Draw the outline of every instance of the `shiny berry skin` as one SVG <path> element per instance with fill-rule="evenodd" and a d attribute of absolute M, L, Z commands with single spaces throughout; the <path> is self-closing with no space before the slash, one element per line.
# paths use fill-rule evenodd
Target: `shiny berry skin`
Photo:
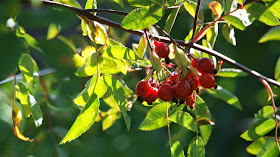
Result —
<path fill-rule="evenodd" d="M 155 49 L 156 54 L 160 57 L 163 58 L 168 58 L 170 51 L 170 50 L 168 46 L 168 45 L 163 42 L 154 41 Z"/>
<path fill-rule="evenodd" d="M 148 81 L 151 87 L 153 87 L 158 88 L 158 84 L 155 82 L 151 80 Z"/>
<path fill-rule="evenodd" d="M 176 84 L 172 81 L 170 80 L 166 80 L 161 83 L 164 84 L 166 83 L 171 85 L 172 86 Z"/>
<path fill-rule="evenodd" d="M 141 81 L 137 84 L 136 89 L 136 94 L 139 96 L 144 97 L 150 94 L 152 86 L 151 88 L 151 86 L 149 82 L 147 81 Z"/>
<path fill-rule="evenodd" d="M 187 81 L 188 80 L 182 80 L 184 81 L 180 81 L 175 84 L 177 85 L 174 85 L 173 90 L 174 90 L 174 94 L 175 98 L 182 100 L 186 100 L 192 93 L 191 87 L 190 86 Z"/>
<path fill-rule="evenodd" d="M 145 98 L 144 96 L 143 99 L 145 101 L 150 105 L 152 105 L 152 104 L 158 97 L 158 89 L 153 87 L 151 87 L 151 92 L 150 90 L 149 96 L 148 94 Z"/>
<path fill-rule="evenodd" d="M 200 84 L 199 80 L 195 77 L 189 80 L 188 81 L 189 84 L 191 88 L 191 90 L 195 90 L 199 88 Z"/>
<path fill-rule="evenodd" d="M 200 59 L 198 58 L 195 59 L 197 60 L 193 59 L 191 61 L 191 65 L 195 68 L 197 68 L 197 61 Z"/>
<path fill-rule="evenodd" d="M 202 73 L 213 73 L 214 69 L 214 65 L 213 61 L 209 58 L 201 58 L 197 63 L 197 70 Z"/>
<path fill-rule="evenodd" d="M 214 76 L 208 73 L 202 73 L 202 74 L 199 79 L 200 85 L 205 88 L 211 88 L 216 86 L 214 77 L 212 77 Z"/>
<path fill-rule="evenodd" d="M 196 98 L 195 94 L 192 94 L 187 100 L 186 98 L 185 104 L 191 107 L 195 104 Z"/>
<path fill-rule="evenodd" d="M 172 100 L 173 96 L 173 90 L 172 85 L 171 85 L 167 83 L 162 83 L 160 87 L 159 86 L 158 95 L 161 100 L 168 102 L 166 101 L 168 101 Z"/>

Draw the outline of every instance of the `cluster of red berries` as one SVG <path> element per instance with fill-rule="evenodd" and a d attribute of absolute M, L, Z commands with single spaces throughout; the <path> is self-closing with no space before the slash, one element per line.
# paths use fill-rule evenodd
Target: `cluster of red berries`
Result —
<path fill-rule="evenodd" d="M 196 97 L 193 91 L 198 91 L 200 86 L 207 88 L 211 88 L 216 86 L 215 80 L 212 74 L 216 72 L 214 68 L 214 64 L 212 60 L 208 58 L 202 58 L 200 59 L 198 58 L 191 61 L 191 65 L 196 69 L 198 74 L 198 78 L 190 71 L 186 78 L 183 78 L 182 75 L 177 75 L 180 70 L 171 74 L 168 79 L 161 83 L 150 80 L 146 81 L 143 80 L 138 83 L 136 87 L 136 93 L 138 96 L 138 100 L 142 101 L 146 101 L 150 106 L 158 97 L 163 101 L 171 101 L 182 104 L 183 103 L 188 106 L 193 107 L 195 103 Z M 155 47 L 155 51 L 158 56 L 162 58 L 168 59 L 169 51 L 170 51 L 168 45 L 162 42 L 155 41 L 154 43 Z"/>

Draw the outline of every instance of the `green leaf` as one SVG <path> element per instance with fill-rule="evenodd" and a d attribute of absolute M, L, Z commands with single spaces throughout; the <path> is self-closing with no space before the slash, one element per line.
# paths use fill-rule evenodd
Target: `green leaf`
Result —
<path fill-rule="evenodd" d="M 180 49 L 176 49 L 178 48 L 174 45 L 173 45 L 175 57 L 175 62 L 182 71 L 184 77 L 186 78 L 188 74 L 189 70 L 187 67 L 188 67 L 188 64 L 190 64 L 190 61 L 188 60 L 187 59 L 184 52 Z"/>
<path fill-rule="evenodd" d="M 61 29 L 60 25 L 58 25 L 55 23 L 51 23 L 49 26 L 47 36 L 46 40 L 47 39 L 49 40 L 55 38 L 60 31 Z"/>
<path fill-rule="evenodd" d="M 280 76 L 280 57 L 279 57 L 276 64 L 274 77 L 276 81 Z"/>
<path fill-rule="evenodd" d="M 218 23 L 215 23 L 214 26 L 211 26 L 210 29 L 209 28 L 206 34 L 206 39 L 210 44 L 213 49 L 215 42 L 218 35 Z"/>
<path fill-rule="evenodd" d="M 277 146 L 277 144 L 275 140 L 275 138 L 270 138 L 272 139 L 268 140 L 262 148 L 258 155 L 256 156 L 259 157 L 277 157 L 279 154 L 279 150 Z"/>
<path fill-rule="evenodd" d="M 269 41 L 276 40 L 280 40 L 280 26 L 276 26 L 278 27 L 274 27 L 269 30 L 269 31 L 264 34 L 258 42 L 261 43 L 263 43 Z"/>
<path fill-rule="evenodd" d="M 161 63 L 159 57 L 154 55 L 155 54 L 151 54 L 149 57 L 149 59 L 153 67 L 156 71 L 156 72 L 160 73 L 161 69 L 163 68 Z"/>
<path fill-rule="evenodd" d="M 228 24 L 224 24 L 222 28 L 222 33 L 225 39 L 230 43 L 235 46 L 236 46 L 236 41 L 234 29 Z"/>
<path fill-rule="evenodd" d="M 190 0 L 186 0 L 184 3 L 184 6 L 185 8 L 192 17 L 195 17 L 196 7 L 197 7 L 197 3 L 194 2 Z M 198 21 L 201 21 L 201 23 L 204 19 L 203 13 L 200 11 L 199 12 Z"/>
<path fill-rule="evenodd" d="M 151 108 L 149 112 L 147 114 L 145 118 L 142 122 L 139 127 L 140 130 L 149 131 L 150 131 L 163 127 L 167 125 L 166 116 L 166 112 L 165 114 L 166 108 L 166 103 L 161 103 Z"/>
<path fill-rule="evenodd" d="M 239 4 L 243 4 L 242 5 L 244 4 L 246 0 L 237 0 Z"/>
<path fill-rule="evenodd" d="M 197 126 L 196 126 L 192 116 L 189 113 L 181 111 L 179 111 L 175 113 L 168 118 L 173 122 L 177 123 L 183 126 L 192 131 L 197 132 L 198 132 Z"/>
<path fill-rule="evenodd" d="M 26 33 L 25 32 L 24 36 L 23 36 L 29 46 L 39 51 L 40 51 L 39 45 L 35 38 L 34 38 L 30 35 Z"/>
<path fill-rule="evenodd" d="M 76 119 L 74 123 L 66 135 L 59 144 L 63 144 L 69 141 L 73 140 L 77 138 L 91 127 L 95 121 L 96 118 L 98 113 L 99 105 L 99 100 L 96 94 L 92 94 L 90 98 L 87 102 L 83 109 Z"/>
<path fill-rule="evenodd" d="M 115 121 L 121 117 L 119 110 L 116 109 L 116 108 L 113 108 L 109 109 L 106 113 L 106 117 L 103 119 L 102 124 L 102 129 L 103 131 L 108 129 L 109 128 L 113 125 Z"/>
<path fill-rule="evenodd" d="M 205 145 L 206 145 L 211 135 L 212 131 L 212 125 L 200 125 L 199 127 L 201 138 L 202 136 L 203 142 Z"/>
<path fill-rule="evenodd" d="M 189 145 L 188 150 L 188 157 L 205 157 L 205 151 L 204 144 L 201 137 L 198 136 L 198 138 L 196 137 L 195 136 Z"/>
<path fill-rule="evenodd" d="M 136 53 L 138 56 L 138 57 L 143 58 L 143 56 L 146 50 L 147 46 L 147 39 L 145 35 L 144 34 L 140 37 L 142 38 L 140 39 Z"/>
<path fill-rule="evenodd" d="M 118 68 L 118 67 L 117 63 L 114 61 L 115 60 L 109 57 L 102 57 L 103 61 L 102 66 L 100 68 L 101 73 L 104 74 L 115 74 L 121 71 Z"/>
<path fill-rule="evenodd" d="M 31 110 L 31 106 L 29 98 L 29 94 L 30 94 L 28 90 L 24 84 L 20 83 L 16 86 L 16 95 L 17 99 L 21 100 L 20 101 L 21 107 L 22 105 L 23 112 L 25 116 L 26 118 L 27 116 L 27 118 L 31 116 L 32 112 Z"/>
<path fill-rule="evenodd" d="M 115 2 L 120 5 L 120 6 L 124 8 L 124 5 L 123 0 L 114 0 L 114 2 Z"/>
<path fill-rule="evenodd" d="M 216 76 L 225 77 L 243 77 L 248 75 L 248 74 L 239 69 L 231 68 L 222 68 L 224 69 L 220 69 L 217 74 Z"/>
<path fill-rule="evenodd" d="M 280 1 L 278 0 L 264 0 L 264 2 L 268 9 L 270 11 L 279 18 L 278 19 L 280 18 Z"/>
<path fill-rule="evenodd" d="M 35 126 L 37 127 L 41 126 L 41 125 L 43 121 L 43 115 L 41 109 L 39 105 L 35 99 L 35 97 L 33 95 L 29 94 L 29 99 L 31 106 L 32 117 L 34 120 Z"/>
<path fill-rule="evenodd" d="M 74 99 L 74 103 L 81 106 L 85 106 L 90 96 L 93 92 L 100 98 L 104 95 L 107 90 L 107 86 L 106 86 L 102 77 L 98 77 L 98 79 L 97 80 L 97 75 L 95 75 L 89 80 L 88 80 L 85 86 L 86 88 Z"/>
<path fill-rule="evenodd" d="M 130 13 L 123 19 L 122 23 L 122 27 L 126 29 L 135 30 L 143 29 L 147 28 L 152 25 L 156 23 L 160 20 L 164 13 L 164 9 L 161 6 L 157 5 L 150 5 L 152 6 L 147 6 L 139 9 L 139 8 L 136 9 Z"/>
<path fill-rule="evenodd" d="M 183 148 L 181 146 L 179 142 L 177 141 L 173 141 L 171 145 L 171 153 L 173 157 L 185 157 Z"/>
<path fill-rule="evenodd" d="M 224 4 L 224 13 L 227 13 L 237 8 L 237 1 L 235 0 L 226 0 L 223 2 L 226 2 L 222 4 Z"/>
<path fill-rule="evenodd" d="M 180 7 L 177 8 L 172 10 L 167 18 L 166 23 L 164 29 L 169 35 L 171 31 L 177 16 L 180 9 Z"/>
<path fill-rule="evenodd" d="M 97 7 L 97 1 L 95 0 L 87 0 L 85 7 L 85 9 L 96 9 Z"/>
<path fill-rule="evenodd" d="M 103 63 L 103 60 L 100 56 L 97 60 L 97 55 L 99 54 L 95 53 L 91 55 L 86 61 L 84 65 L 77 70 L 75 74 L 80 77 L 86 77 L 94 75 L 96 72 L 97 74 L 97 64 L 99 64 Z"/>
<path fill-rule="evenodd" d="M 272 13 L 263 5 L 259 3 L 252 3 L 250 4 L 245 6 L 244 8 L 253 16 L 260 21 L 270 26 L 275 26 L 280 24 L 278 20 L 273 13 Z"/>
<path fill-rule="evenodd" d="M 263 119 L 266 118 L 274 113 L 274 110 L 272 106 L 264 106 L 263 108 L 259 110 L 257 114 L 255 114 L 255 117 L 259 119 Z"/>
<path fill-rule="evenodd" d="M 242 21 L 238 18 L 234 16 L 228 15 L 222 18 L 225 20 L 233 26 L 240 30 L 245 30 L 246 28 Z"/>
<path fill-rule="evenodd" d="M 108 89 L 108 90 L 114 98 L 119 106 L 120 109 L 124 118 L 127 128 L 129 131 L 131 124 L 131 120 L 129 116 L 127 115 L 126 104 L 126 100 L 125 93 L 123 89 L 124 88 L 122 84 L 116 79 L 113 76 L 109 75 L 103 75 L 103 78 L 106 85 Z"/>
<path fill-rule="evenodd" d="M 250 14 L 246 11 L 248 10 L 243 9 L 239 9 L 229 15 L 234 16 L 241 20 L 245 27 L 247 27 L 252 24 L 255 18 Z"/>
<path fill-rule="evenodd" d="M 29 83 L 31 82 L 29 81 L 32 81 L 34 76 L 33 76 L 35 71 L 38 72 L 38 68 L 36 63 L 35 61 L 30 55 L 26 54 L 22 54 L 22 55 L 19 61 L 19 65 L 18 65 L 21 72 L 23 76 L 23 81 Z"/>
<path fill-rule="evenodd" d="M 240 110 L 242 110 L 242 107 L 237 97 L 232 94 L 232 93 L 225 89 L 220 86 L 218 86 L 216 90 L 211 89 L 207 89 L 207 91 L 215 97 L 225 101 L 226 102 L 231 105 L 235 107 Z"/>
<path fill-rule="evenodd" d="M 136 60 L 136 57 L 135 52 L 134 52 L 130 49 L 126 47 L 122 46 L 110 46 L 106 48 L 103 51 L 102 56 L 106 56 L 111 57 L 117 59 Z"/>
<path fill-rule="evenodd" d="M 152 4 L 154 3 L 150 0 L 127 0 L 129 4 L 136 7 L 140 7 L 147 6 Z"/>
<path fill-rule="evenodd" d="M 211 114 L 207 106 L 202 98 L 198 96 L 196 96 L 196 102 L 195 106 L 196 112 L 196 117 L 199 118 L 211 118 Z M 195 112 L 194 113 L 195 115 Z"/>
<path fill-rule="evenodd" d="M 267 142 L 268 138 L 264 137 L 260 137 L 260 138 L 251 143 L 246 149 L 247 152 L 253 155 L 258 155 L 258 154 L 261 150 L 261 149 L 266 142 Z"/>
<path fill-rule="evenodd" d="M 252 141 L 259 138 L 259 137 L 263 136 L 269 132 L 273 129 L 275 128 L 275 121 L 273 119 L 269 118 L 270 119 L 262 119 L 257 122 L 254 124 L 246 131 L 239 137 L 241 137 L 247 141 Z"/>

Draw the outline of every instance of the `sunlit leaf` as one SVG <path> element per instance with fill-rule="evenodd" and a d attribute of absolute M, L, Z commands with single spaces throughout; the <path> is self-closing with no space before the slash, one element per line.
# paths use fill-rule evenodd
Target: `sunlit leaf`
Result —
<path fill-rule="evenodd" d="M 242 110 L 242 107 L 240 103 L 238 98 L 232 94 L 232 93 L 225 89 L 220 86 L 218 86 L 216 90 L 211 89 L 207 89 L 207 91 L 215 97 L 225 101 L 226 102 L 231 105 L 235 107 L 240 110 Z"/>
<path fill-rule="evenodd" d="M 92 126 L 97 116 L 99 107 L 99 100 L 96 94 L 92 94 L 90 98 L 87 102 L 83 109 L 76 119 L 74 123 L 66 135 L 62 140 L 60 143 L 61 144 L 71 141 L 77 138 L 86 131 Z"/>
<path fill-rule="evenodd" d="M 212 1 L 212 2 L 208 4 L 209 9 L 211 9 L 213 14 L 218 16 L 222 16 L 220 15 L 224 12 L 223 11 L 222 7 L 220 3 L 216 1 Z"/>
<path fill-rule="evenodd" d="M 226 0 L 222 2 L 226 2 L 224 4 L 224 13 L 227 13 L 237 8 L 237 0 Z"/>
<path fill-rule="evenodd" d="M 275 68 L 275 72 L 274 77 L 276 80 L 280 77 L 280 57 L 279 57 L 276 64 Z"/>
<path fill-rule="evenodd" d="M 118 59 L 124 59 L 131 60 L 135 60 L 136 58 L 135 52 L 134 52 L 130 49 L 126 47 L 122 46 L 109 46 L 103 50 L 102 56 L 106 56 Z"/>
<path fill-rule="evenodd" d="M 275 26 L 280 24 L 278 19 L 276 18 L 274 14 L 269 11 L 265 6 L 259 3 L 252 3 L 250 4 L 245 6 L 244 8 L 253 16 L 260 21 L 270 26 Z"/>
<path fill-rule="evenodd" d="M 97 75 L 95 75 L 89 80 L 88 81 L 85 86 L 86 88 L 74 99 L 74 103 L 81 106 L 85 106 L 90 96 L 93 92 L 100 98 L 104 95 L 107 90 L 107 87 L 104 82 L 102 77 L 98 77 L 97 79 Z"/>
<path fill-rule="evenodd" d="M 202 98 L 198 96 L 196 96 L 196 101 L 195 105 L 196 113 L 196 118 L 211 118 L 211 114 L 207 106 Z"/>
<path fill-rule="evenodd" d="M 147 6 L 142 8 L 138 8 L 130 13 L 124 18 L 122 22 L 122 28 L 134 30 L 144 29 L 156 23 L 160 20 L 163 15 L 164 11 L 162 7 L 158 5 L 150 5 L 152 6 Z"/>
<path fill-rule="evenodd" d="M 244 4 L 246 0 L 237 0 L 239 4 L 243 4 L 242 5 Z"/>
<path fill-rule="evenodd" d="M 258 157 L 275 157 L 279 155 L 279 148 L 277 146 L 277 142 L 276 144 L 275 138 L 272 138 L 267 141 L 266 142 L 257 156 Z"/>
<path fill-rule="evenodd" d="M 264 137 L 260 137 L 260 138 L 251 143 L 246 149 L 247 152 L 253 155 L 258 155 L 258 154 L 263 146 L 266 142 L 268 139 L 269 138 Z"/>
<path fill-rule="evenodd" d="M 280 1 L 278 0 L 264 0 L 264 2 L 268 9 L 270 11 L 279 18 L 278 19 L 280 18 Z"/>
<path fill-rule="evenodd" d="M 112 95 L 116 101 L 119 106 L 120 109 L 124 118 L 128 131 L 129 130 L 131 125 L 131 120 L 129 116 L 127 115 L 126 104 L 126 100 L 125 93 L 123 89 L 123 86 L 117 79 L 110 75 L 103 75 L 103 78 L 106 85 L 108 89 L 108 90 Z"/>
<path fill-rule="evenodd" d="M 12 116 L 12 118 L 14 126 L 13 131 L 14 131 L 14 135 L 18 138 L 24 141 L 26 141 L 33 142 L 34 140 L 35 139 L 30 139 L 22 134 L 20 130 L 19 131 L 19 126 L 21 122 L 22 116 L 21 112 L 17 106 L 13 105 Z"/>
<path fill-rule="evenodd" d="M 206 39 L 210 44 L 213 49 L 215 42 L 218 35 L 218 23 L 217 23 L 215 24 L 213 25 L 215 26 L 211 26 L 210 29 L 209 28 L 206 34 Z"/>
<path fill-rule="evenodd" d="M 85 59 L 81 56 L 78 54 L 74 54 L 72 60 L 76 68 L 78 68 L 82 67 L 85 63 Z"/>
<path fill-rule="evenodd" d="M 29 92 L 25 85 L 21 83 L 17 83 L 19 84 L 16 87 L 17 91 L 16 89 L 16 97 L 19 99 L 22 106 L 22 107 L 25 117 L 30 117 L 32 113 L 29 99 Z"/>
<path fill-rule="evenodd" d="M 229 26 L 229 24 L 224 24 L 222 28 L 222 33 L 225 39 L 230 43 L 235 46 L 236 46 L 236 42 L 235 33 L 234 29 Z"/>
<path fill-rule="evenodd" d="M 156 72 L 160 73 L 161 69 L 163 68 L 160 61 L 159 57 L 154 55 L 150 55 L 149 59 L 153 67 L 156 71 Z"/>
<path fill-rule="evenodd" d="M 109 109 L 106 113 L 106 118 L 105 116 L 102 122 L 102 129 L 103 131 L 106 130 L 112 126 L 116 120 L 120 118 L 121 116 L 120 112 L 115 108 L 113 108 Z"/>
<path fill-rule="evenodd" d="M 88 58 L 83 66 L 79 68 L 75 74 L 80 77 L 84 77 L 91 76 L 96 73 L 97 73 L 97 64 L 103 63 L 101 62 L 103 61 L 101 57 L 98 58 L 97 55 L 99 55 L 95 53 L 91 55 L 92 56 Z"/>
<path fill-rule="evenodd" d="M 57 38 L 58 39 L 64 43 L 68 46 L 75 52 L 76 51 L 76 47 L 74 43 L 71 39 L 64 37 L 66 36 L 58 35 Z"/>
<path fill-rule="evenodd" d="M 60 31 L 61 29 L 60 25 L 58 25 L 55 23 L 51 23 L 49 26 L 47 36 L 46 40 L 47 39 L 49 40 L 55 38 Z"/>
<path fill-rule="evenodd" d="M 97 1 L 95 0 L 87 0 L 85 7 L 85 9 L 96 9 L 97 7 Z"/>
<path fill-rule="evenodd" d="M 33 80 L 33 75 L 35 71 L 35 69 L 39 69 L 36 67 L 38 66 L 33 64 L 35 63 L 36 65 L 36 63 L 30 55 L 26 54 L 22 54 L 22 55 L 19 61 L 19 68 L 23 76 L 23 81 L 28 83 Z"/>
<path fill-rule="evenodd" d="M 262 119 L 255 123 L 247 130 L 239 137 L 241 137 L 247 141 L 251 141 L 255 140 L 271 131 L 271 130 L 275 128 L 275 121 L 273 119 L 269 118 L 270 119 Z"/>
<path fill-rule="evenodd" d="M 181 111 L 177 112 L 170 116 L 169 119 L 173 122 L 177 123 L 187 128 L 188 129 L 193 131 L 196 132 L 198 131 L 197 126 L 196 126 L 192 116 L 188 113 L 186 112 Z"/>
<path fill-rule="evenodd" d="M 180 142 L 176 141 L 172 141 L 171 148 L 171 152 L 172 156 L 177 157 L 185 157 L 183 148 L 182 147 L 180 144 Z"/>
<path fill-rule="evenodd" d="M 200 134 L 203 140 L 204 145 L 206 145 L 211 135 L 212 131 L 212 125 L 200 125 L 199 128 Z"/>
<path fill-rule="evenodd" d="M 190 144 L 189 143 L 188 152 L 188 157 L 205 157 L 205 151 L 204 144 L 202 138 L 198 136 L 199 137 L 194 137 Z"/>
<path fill-rule="evenodd" d="M 221 69 L 220 69 L 216 75 L 216 76 L 225 77 L 240 77 L 247 76 L 247 73 L 246 73 L 239 69 L 231 68 L 223 68 Z"/>
<path fill-rule="evenodd" d="M 255 18 L 250 14 L 246 11 L 248 10 L 243 9 L 239 9 L 229 15 L 234 16 L 241 20 L 245 27 L 247 27 L 252 24 Z"/>
<path fill-rule="evenodd" d="M 98 44 L 100 44 L 104 45 L 106 43 L 107 33 L 105 26 L 95 21 L 88 21 L 86 25 L 87 27 L 88 37 L 94 42 Z"/>
<path fill-rule="evenodd" d="M 175 57 L 175 62 L 182 71 L 184 77 L 186 77 L 189 71 L 189 69 L 187 69 L 188 65 L 190 62 L 186 57 L 184 52 L 180 49 L 178 49 L 173 45 Z"/>
<path fill-rule="evenodd" d="M 234 16 L 228 15 L 222 18 L 225 20 L 233 26 L 240 30 L 245 30 L 246 28 L 242 21 L 238 18 Z"/>
<path fill-rule="evenodd" d="M 197 7 L 197 3 L 194 2 L 190 0 L 186 0 L 184 3 L 184 6 L 185 8 L 192 17 L 195 17 L 196 7 Z M 198 20 L 202 22 L 204 19 L 203 13 L 200 11 L 199 12 Z"/>
<path fill-rule="evenodd" d="M 32 117 L 34 120 L 35 126 L 38 127 L 42 125 L 43 119 L 43 115 L 41 109 L 34 96 L 30 94 L 29 95 L 29 100 L 31 105 Z"/>
<path fill-rule="evenodd" d="M 129 4 L 136 7 L 140 7 L 147 6 L 153 4 L 153 2 L 149 0 L 127 0 Z"/>
<path fill-rule="evenodd" d="M 115 2 L 121 6 L 121 7 L 125 7 L 124 6 L 123 0 L 114 0 L 114 2 Z"/>
<path fill-rule="evenodd" d="M 139 42 L 138 47 L 136 52 L 137 52 L 138 57 L 143 58 L 143 56 L 146 50 L 147 46 L 147 39 L 145 35 L 143 34 L 141 37 L 140 41 Z"/>
<path fill-rule="evenodd" d="M 26 33 L 25 32 L 24 36 L 23 36 L 29 46 L 39 51 L 40 51 L 40 49 L 38 43 L 35 38 L 30 35 Z"/>
<path fill-rule="evenodd" d="M 172 10 L 167 18 L 166 23 L 164 29 L 169 35 L 171 31 L 177 16 L 180 9 L 180 7 L 177 8 Z"/>
<path fill-rule="evenodd" d="M 280 26 L 276 26 L 278 27 L 274 27 L 269 30 L 269 31 L 264 34 L 258 42 L 261 43 L 263 43 L 269 41 L 276 40 L 280 40 Z"/>
<path fill-rule="evenodd" d="M 255 114 L 255 117 L 259 119 L 263 119 L 266 118 L 274 113 L 274 110 L 272 106 L 264 106 L 263 108 L 259 110 L 257 114 Z"/>

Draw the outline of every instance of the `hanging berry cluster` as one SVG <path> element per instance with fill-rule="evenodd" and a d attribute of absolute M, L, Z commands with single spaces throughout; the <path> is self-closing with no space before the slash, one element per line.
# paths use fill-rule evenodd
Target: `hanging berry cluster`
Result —
<path fill-rule="evenodd" d="M 190 70 L 185 78 L 181 73 L 181 69 L 178 69 L 177 72 L 172 72 L 165 80 L 161 81 L 157 80 L 156 82 L 153 78 L 148 80 L 143 80 L 138 83 L 136 87 L 136 93 L 140 102 L 145 101 L 150 105 L 158 98 L 165 102 L 172 101 L 178 104 L 183 104 L 187 105 L 191 108 L 193 108 L 196 100 L 196 96 L 194 92 L 199 93 L 199 87 L 207 88 L 211 88 L 216 87 L 215 79 L 214 79 L 213 75 L 217 72 L 214 66 L 213 61 L 209 58 L 197 58 L 191 60 L 191 65 L 198 75 L 197 76 Z M 165 62 L 172 67 L 173 63 L 169 63 L 170 59 L 168 58 L 170 51 L 168 45 L 163 42 L 154 41 L 154 49 L 156 54 L 161 58 L 165 58 Z"/>

